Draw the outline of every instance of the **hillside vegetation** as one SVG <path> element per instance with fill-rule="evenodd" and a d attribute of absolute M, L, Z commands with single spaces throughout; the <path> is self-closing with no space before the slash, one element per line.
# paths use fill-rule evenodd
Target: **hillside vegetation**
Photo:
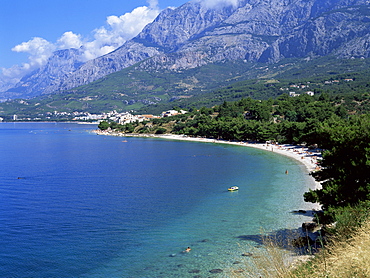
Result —
<path fill-rule="evenodd" d="M 370 59 L 341 59 L 327 57 L 308 61 L 296 59 L 287 59 L 279 63 L 271 65 L 240 62 L 229 62 L 212 64 L 194 69 L 181 71 L 138 71 L 134 66 L 107 76 L 91 84 L 57 94 L 51 94 L 31 99 L 15 100 L 0 103 L 0 117 L 17 114 L 21 118 L 45 118 L 45 113 L 62 112 L 80 112 L 99 113 L 115 110 L 119 112 L 133 110 L 141 114 L 152 114 L 159 115 L 162 111 L 178 107 L 189 109 L 193 107 L 210 107 L 221 104 L 225 101 L 234 101 L 249 97 L 253 99 L 266 100 L 293 91 L 297 93 L 308 91 L 313 91 L 318 94 L 324 92 L 331 95 L 361 94 L 367 91 L 370 82 L 367 78 L 370 74 Z M 292 84 L 305 85 L 305 88 L 290 88 Z M 326 83 L 337 79 L 341 82 Z M 344 79 L 353 79 L 346 83 Z"/>

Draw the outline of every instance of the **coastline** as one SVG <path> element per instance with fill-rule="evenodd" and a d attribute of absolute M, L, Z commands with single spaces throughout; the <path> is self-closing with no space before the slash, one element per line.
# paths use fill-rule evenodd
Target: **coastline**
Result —
<path fill-rule="evenodd" d="M 317 162 L 321 157 L 321 153 L 317 150 L 310 150 L 306 147 L 294 145 L 286 144 L 275 144 L 261 143 L 239 142 L 235 142 L 223 140 L 206 138 L 200 138 L 190 137 L 185 135 L 165 134 L 161 135 L 155 134 L 126 134 L 118 132 L 109 131 L 95 130 L 94 132 L 99 135 L 103 135 L 125 137 L 148 137 L 165 139 L 172 140 L 191 141 L 195 142 L 214 143 L 235 145 L 255 148 L 263 150 L 277 153 L 281 155 L 287 156 L 295 160 L 304 165 L 308 173 L 310 173 L 318 169 Z M 317 189 L 321 189 L 321 184 L 315 180 L 311 177 L 314 182 L 313 190 Z"/>
<path fill-rule="evenodd" d="M 308 176 L 306 186 L 312 190 L 321 189 L 321 184 L 313 179 L 314 178 L 308 174 L 318 169 L 317 161 L 321 159 L 321 151 L 308 149 L 307 147 L 287 144 L 272 144 L 264 143 L 242 142 L 235 142 L 206 138 L 195 138 L 184 135 L 164 134 L 126 134 L 118 132 L 97 130 L 94 130 L 94 132 L 99 135 L 115 136 L 120 137 L 138 137 L 157 138 L 169 140 L 187 141 L 220 144 L 225 144 L 234 145 L 259 149 L 265 151 L 272 152 L 289 157 L 305 167 L 304 169 Z M 312 223 L 315 211 L 319 211 L 322 209 L 320 203 L 307 203 L 302 200 L 302 208 L 291 212 L 296 212 L 306 217 L 307 220 L 302 220 L 302 228 L 305 223 Z M 312 256 L 310 255 L 298 254 L 294 252 L 284 257 L 288 264 L 292 266 L 300 262 L 304 262 Z M 308 234 L 305 235 L 313 239 L 317 238 L 316 230 L 307 230 Z M 121 142 L 127 142 L 125 139 Z"/>

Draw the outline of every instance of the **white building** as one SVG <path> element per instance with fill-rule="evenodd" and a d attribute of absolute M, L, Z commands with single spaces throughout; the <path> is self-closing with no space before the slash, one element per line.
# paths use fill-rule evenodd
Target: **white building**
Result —
<path fill-rule="evenodd" d="M 308 95 L 310 96 L 314 96 L 314 92 L 312 91 L 308 91 L 304 93 Z"/>
<path fill-rule="evenodd" d="M 165 117 L 174 116 L 180 114 L 184 114 L 188 112 L 184 110 L 180 110 L 180 112 L 176 110 L 167 110 L 169 111 L 162 112 L 161 117 Z"/>
<path fill-rule="evenodd" d="M 118 121 L 118 123 L 123 125 L 129 123 L 135 122 L 139 120 L 139 118 L 138 117 L 127 112 L 126 113 L 122 113 L 119 118 Z"/>

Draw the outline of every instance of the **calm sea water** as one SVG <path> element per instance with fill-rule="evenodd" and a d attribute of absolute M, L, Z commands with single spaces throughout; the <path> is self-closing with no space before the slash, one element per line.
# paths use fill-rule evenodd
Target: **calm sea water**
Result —
<path fill-rule="evenodd" d="M 242 259 L 241 254 L 258 243 L 253 241 L 260 232 L 297 228 L 305 218 L 289 212 L 304 207 L 302 195 L 307 189 L 308 177 L 302 165 L 286 157 L 255 149 L 229 145 L 176 141 L 148 138 L 127 138 L 98 136 L 89 132 L 97 126 L 57 123 L 0 123 L 0 277 L 195 277 L 208 277 L 212 269 L 223 269 L 224 273 L 214 277 L 228 277 L 227 273 L 235 267 L 234 262 Z M 227 187 L 237 184 L 241 189 L 237 192 L 228 192 Z M 181 253 L 188 245 L 193 249 L 190 253 Z M 287 168 L 290 175 L 284 174 Z"/>

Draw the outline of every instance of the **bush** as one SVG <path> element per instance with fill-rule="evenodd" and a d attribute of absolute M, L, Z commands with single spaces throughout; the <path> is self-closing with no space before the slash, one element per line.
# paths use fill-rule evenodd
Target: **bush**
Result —
<path fill-rule="evenodd" d="M 110 125 L 107 121 L 103 121 L 99 123 L 98 128 L 101 130 L 107 130 L 110 126 Z"/>
<path fill-rule="evenodd" d="M 158 128 L 155 133 L 156 134 L 165 134 L 166 133 L 166 129 L 164 128 Z"/>
<path fill-rule="evenodd" d="M 354 231 L 363 225 L 364 222 L 368 219 L 370 219 L 370 201 L 360 202 L 357 206 L 348 206 L 343 208 L 339 208 L 334 211 L 335 218 L 336 222 L 333 228 L 327 229 L 330 233 L 334 234 L 338 237 L 343 238 L 349 238 Z"/>

